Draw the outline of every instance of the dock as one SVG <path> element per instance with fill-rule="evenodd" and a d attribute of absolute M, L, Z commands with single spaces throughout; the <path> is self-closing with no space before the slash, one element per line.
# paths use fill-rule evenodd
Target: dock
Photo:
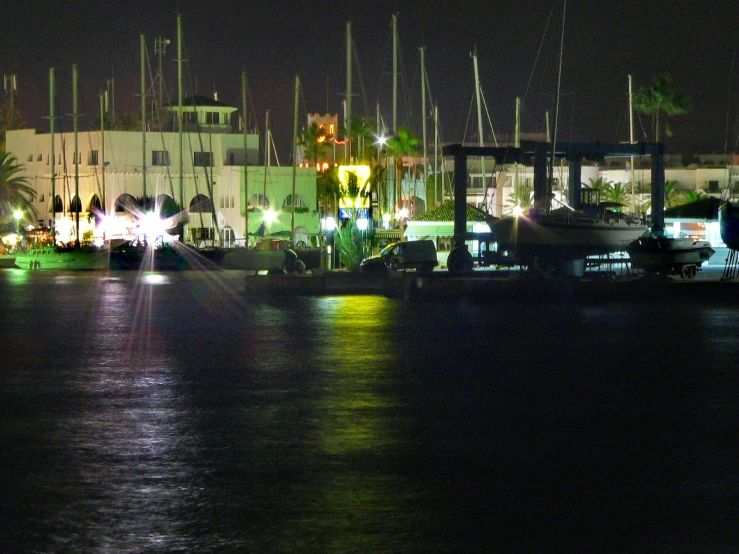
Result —
<path fill-rule="evenodd" d="M 507 272 L 479 271 L 462 276 L 438 270 L 430 274 L 419 274 L 415 272 L 389 272 L 386 276 L 340 271 L 320 271 L 312 274 L 298 275 L 278 274 L 245 276 L 246 293 L 273 297 L 295 295 L 314 296 L 375 295 L 411 300 L 442 300 L 453 301 L 463 299 L 491 302 L 520 301 L 583 301 L 674 302 L 739 303 L 739 281 L 721 281 L 719 272 L 714 270 L 704 271 L 695 281 L 671 277 L 642 276 L 618 276 L 611 273 L 594 273 L 581 278 L 565 277 L 544 277 L 516 271 Z"/>

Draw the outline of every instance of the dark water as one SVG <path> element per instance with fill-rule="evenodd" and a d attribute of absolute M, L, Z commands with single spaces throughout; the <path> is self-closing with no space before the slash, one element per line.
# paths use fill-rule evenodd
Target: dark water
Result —
<path fill-rule="evenodd" d="M 0 271 L 0 313 L 2 349 L 0 401 L 0 552 L 735 552 L 739 546 L 739 473 L 735 452 L 739 434 L 738 377 L 739 311 L 727 308 L 641 302 L 582 306 L 413 302 L 377 297 L 302 298 L 266 301 L 245 296 L 241 271 L 152 274 L 55 273 Z"/>

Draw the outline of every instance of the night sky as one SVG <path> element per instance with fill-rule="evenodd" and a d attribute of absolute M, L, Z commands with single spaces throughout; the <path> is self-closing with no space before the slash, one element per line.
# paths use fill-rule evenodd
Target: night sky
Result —
<path fill-rule="evenodd" d="M 336 1 L 247 1 L 187 2 L 171 0 L 21 1 L 4 4 L 0 45 L 2 73 L 18 75 L 18 104 L 28 125 L 48 132 L 48 69 L 55 66 L 60 114 L 71 114 L 71 65 L 77 63 L 80 76 L 80 110 L 87 125 L 98 113 L 98 93 L 112 75 L 116 81 L 116 112 L 137 110 L 140 87 L 140 33 L 145 34 L 152 62 L 156 65 L 153 42 L 157 36 L 171 39 L 163 65 L 170 100 L 176 103 L 176 14 L 181 12 L 183 24 L 186 92 L 210 95 L 216 90 L 220 101 L 241 106 L 241 72 L 246 70 L 249 81 L 251 124 L 263 129 L 265 111 L 269 108 L 275 140 L 283 165 L 291 146 L 295 74 L 301 77 L 303 92 L 300 102 L 301 126 L 307 112 L 340 112 L 346 81 L 346 23 L 350 20 L 359 66 L 355 64 L 353 112 L 373 117 L 378 100 L 386 126 L 392 125 L 392 14 L 397 12 L 401 55 L 398 102 L 399 125 L 408 125 L 421 135 L 420 46 L 426 46 L 426 67 L 434 102 L 438 104 L 443 142 L 471 141 L 477 126 L 471 51 L 477 47 L 481 84 L 495 134 L 500 137 L 512 134 L 516 96 L 523 97 L 522 132 L 545 132 L 545 110 L 553 110 L 563 0 L 417 1 L 408 0 Z M 722 151 L 735 149 L 739 108 L 739 63 L 737 59 L 739 3 L 734 0 L 611 0 L 567 0 L 558 141 L 628 141 L 628 75 L 633 74 L 634 89 L 649 84 L 656 72 L 667 71 L 694 103 L 692 113 L 669 119 L 673 136 L 666 139 L 669 151 Z M 652 139 L 649 115 L 636 118 L 636 140 Z M 60 129 L 71 130 L 71 117 L 64 117 Z M 427 135 L 432 143 L 433 121 L 429 118 Z M 487 141 L 493 140 L 489 124 L 485 123 Z"/>

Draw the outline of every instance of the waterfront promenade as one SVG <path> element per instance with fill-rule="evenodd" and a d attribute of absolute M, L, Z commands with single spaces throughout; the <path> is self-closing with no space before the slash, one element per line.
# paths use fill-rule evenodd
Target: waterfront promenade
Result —
<path fill-rule="evenodd" d="M 684 280 L 677 276 L 663 277 L 637 274 L 618 270 L 614 271 L 586 272 L 583 278 L 561 277 L 546 277 L 516 270 L 478 270 L 468 275 L 453 275 L 443 269 L 424 276 L 413 272 L 391 272 L 387 275 L 370 275 L 340 271 L 317 271 L 310 275 L 283 275 L 249 276 L 245 277 L 245 289 L 248 294 L 273 295 L 289 294 L 315 296 L 362 294 L 371 294 L 410 299 L 448 299 L 471 298 L 488 301 L 525 300 L 558 300 L 679 301 L 734 302 L 739 285 L 739 281 L 722 281 L 723 265 L 707 265 L 692 279 Z"/>

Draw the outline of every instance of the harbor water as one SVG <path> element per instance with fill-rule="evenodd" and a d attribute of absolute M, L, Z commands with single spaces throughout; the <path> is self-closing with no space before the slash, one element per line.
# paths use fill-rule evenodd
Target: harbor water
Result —
<path fill-rule="evenodd" d="M 739 314 L 735 307 L 684 301 L 531 302 L 413 301 L 375 296 L 261 298 L 245 293 L 243 272 L 34 272 L 10 269 L 0 271 L 1 362 L 0 367 L 0 552 L 214 552 L 387 553 L 508 552 L 735 552 L 739 542 L 739 472 L 735 452 L 739 427 L 737 346 Z"/>

